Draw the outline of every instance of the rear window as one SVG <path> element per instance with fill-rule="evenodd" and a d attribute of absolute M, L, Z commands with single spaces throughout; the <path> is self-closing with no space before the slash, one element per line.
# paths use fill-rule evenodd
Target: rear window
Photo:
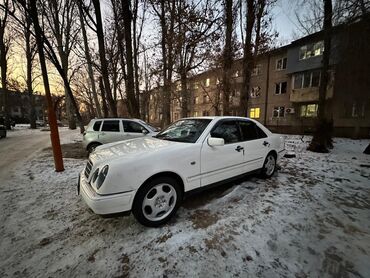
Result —
<path fill-rule="evenodd" d="M 95 131 L 99 131 L 100 129 L 100 128 L 102 121 L 96 121 L 93 126 L 93 130 Z"/>
<path fill-rule="evenodd" d="M 242 134 L 243 138 L 243 141 L 247 141 L 254 140 L 267 137 L 267 135 L 254 123 L 250 121 L 240 121 L 239 124 Z"/>
<path fill-rule="evenodd" d="M 142 133 L 143 129 L 144 130 L 146 129 L 141 125 L 135 122 L 129 121 L 122 121 L 123 123 L 124 131 L 130 133 Z"/>
<path fill-rule="evenodd" d="M 113 132 L 119 132 L 119 121 L 117 120 L 105 120 L 103 123 L 102 131 Z"/>

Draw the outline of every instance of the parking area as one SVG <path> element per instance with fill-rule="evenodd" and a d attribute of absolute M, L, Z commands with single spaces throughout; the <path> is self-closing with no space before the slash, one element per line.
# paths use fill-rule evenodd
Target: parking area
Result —
<path fill-rule="evenodd" d="M 174 219 L 168 224 L 159 228 L 146 228 L 137 223 L 133 216 L 110 218 L 103 218 L 92 213 L 76 194 L 77 176 L 87 162 L 81 157 L 65 158 L 65 172 L 57 173 L 53 172 L 53 161 L 49 150 L 42 151 L 18 166 L 11 179 L 1 183 L 0 190 L 0 277 L 78 277 L 82 276 L 105 277 L 308 277 L 370 277 L 370 158 L 361 153 L 369 142 L 335 138 L 335 147 L 330 154 L 315 154 L 306 152 L 304 143 L 297 140 L 296 157 L 282 160 L 279 171 L 269 180 L 262 180 L 254 176 L 201 193 L 185 200 Z M 78 144 L 75 139 L 63 142 L 69 144 Z"/>

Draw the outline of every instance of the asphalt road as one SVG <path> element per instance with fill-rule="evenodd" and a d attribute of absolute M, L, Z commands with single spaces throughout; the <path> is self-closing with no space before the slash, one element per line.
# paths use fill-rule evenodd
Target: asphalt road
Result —
<path fill-rule="evenodd" d="M 41 150 L 51 145 L 50 140 L 50 131 L 30 130 L 13 130 L 8 133 L 6 138 L 0 139 L 0 184 L 9 178 L 15 173 L 16 169 L 36 153 Z M 59 129 L 61 137 L 67 130 Z"/>

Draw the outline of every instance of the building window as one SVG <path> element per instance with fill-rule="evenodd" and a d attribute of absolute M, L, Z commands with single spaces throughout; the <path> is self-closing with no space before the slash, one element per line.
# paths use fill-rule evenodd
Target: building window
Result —
<path fill-rule="evenodd" d="M 277 106 L 279 107 L 274 107 L 273 113 L 273 117 L 276 118 L 280 118 L 285 116 L 285 107 L 283 106 Z"/>
<path fill-rule="evenodd" d="M 251 75 L 254 76 L 260 75 L 262 72 L 262 65 L 258 64 L 253 68 Z"/>
<path fill-rule="evenodd" d="M 305 105 L 301 105 L 300 110 L 300 116 L 303 117 L 317 117 L 318 104 L 307 104 Z"/>
<path fill-rule="evenodd" d="M 209 111 L 203 111 L 202 114 L 204 116 L 209 116 Z"/>
<path fill-rule="evenodd" d="M 194 104 L 199 104 L 199 97 L 198 96 L 194 98 Z"/>
<path fill-rule="evenodd" d="M 287 58 L 285 57 L 286 58 L 277 59 L 276 62 L 276 70 L 282 70 L 286 69 L 287 63 Z"/>
<path fill-rule="evenodd" d="M 198 89 L 199 87 L 199 86 L 198 82 L 195 82 L 194 85 L 194 89 Z"/>
<path fill-rule="evenodd" d="M 258 107 L 254 107 L 256 108 L 251 108 L 250 110 L 249 117 L 255 119 L 253 118 L 257 118 L 257 120 L 260 116 L 260 108 Z"/>
<path fill-rule="evenodd" d="M 287 92 L 287 82 L 282 82 L 274 84 L 276 85 L 275 90 L 275 94 L 279 95 L 284 94 Z"/>
<path fill-rule="evenodd" d="M 253 87 L 252 86 L 250 93 L 251 98 L 256 98 L 260 97 L 261 93 L 261 87 L 257 86 Z"/>
<path fill-rule="evenodd" d="M 313 57 L 322 55 L 324 51 L 324 45 L 323 41 L 319 41 L 319 42 L 308 44 L 306 45 L 301 47 L 299 53 L 299 58 L 300 60 L 307 59 Z"/>
<path fill-rule="evenodd" d="M 194 111 L 194 117 L 198 117 L 199 113 L 198 115 L 198 111 Z"/>
<path fill-rule="evenodd" d="M 351 116 L 354 118 L 360 117 L 364 117 L 365 115 L 365 103 L 363 102 L 364 103 L 353 102 L 352 107 Z"/>
<path fill-rule="evenodd" d="M 298 73 L 294 75 L 294 89 L 308 88 L 313 87 L 318 87 L 320 83 L 320 77 L 321 73 L 320 70 L 316 70 L 314 71 L 309 71 L 301 73 Z"/>
<path fill-rule="evenodd" d="M 209 87 L 210 85 L 210 78 L 207 78 L 205 81 L 205 87 Z"/>
<path fill-rule="evenodd" d="M 208 103 L 210 99 L 208 95 L 203 95 L 203 104 L 204 104 Z"/>
<path fill-rule="evenodd" d="M 216 80 L 216 85 L 219 85 L 220 83 L 220 79 L 218 77 Z"/>

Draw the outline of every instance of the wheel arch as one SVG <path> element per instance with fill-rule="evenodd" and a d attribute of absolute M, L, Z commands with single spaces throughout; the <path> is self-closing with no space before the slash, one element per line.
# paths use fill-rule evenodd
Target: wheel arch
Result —
<path fill-rule="evenodd" d="M 270 151 L 269 152 L 266 156 L 266 158 L 269 154 L 273 154 L 276 160 L 278 155 L 276 150 L 272 150 Z"/>
<path fill-rule="evenodd" d="M 178 182 L 183 194 L 185 191 L 184 182 L 180 175 L 177 174 L 177 173 L 170 171 L 163 171 L 165 172 L 160 172 L 153 175 L 147 179 L 142 183 L 138 189 L 139 190 L 146 184 L 155 179 L 161 177 L 170 177 L 174 179 Z"/>
<path fill-rule="evenodd" d="M 86 146 L 86 150 L 89 150 L 89 147 L 92 145 L 98 145 L 99 146 L 103 144 L 97 141 L 93 141 L 91 142 Z"/>

